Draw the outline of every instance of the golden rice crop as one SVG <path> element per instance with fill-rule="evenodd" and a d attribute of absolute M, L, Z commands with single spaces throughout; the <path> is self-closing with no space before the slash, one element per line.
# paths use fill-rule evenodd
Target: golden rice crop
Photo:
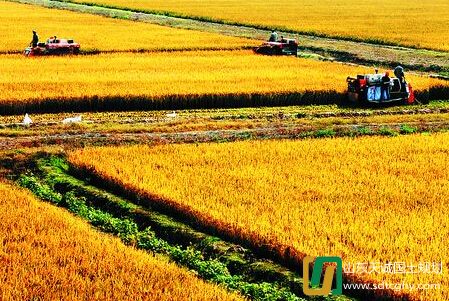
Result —
<path fill-rule="evenodd" d="M 200 222 L 258 246 L 269 246 L 282 256 L 301 259 L 304 254 L 319 256 L 341 256 L 346 263 L 404 262 L 417 265 L 426 262 L 443 262 L 443 274 L 391 274 L 377 273 L 356 275 L 364 281 L 418 284 L 441 283 L 441 290 L 405 290 L 414 300 L 445 300 L 449 298 L 448 249 L 449 225 L 447 210 L 449 203 L 449 133 L 442 134 L 387 137 L 343 138 L 294 141 L 252 141 L 216 144 L 110 147 L 89 148 L 72 152 L 69 159 L 74 165 L 93 171 L 102 178 L 149 198 L 168 204 L 195 216 Z"/>
<path fill-rule="evenodd" d="M 309 0 L 249 0 L 244 2 L 236 0 L 155 0 L 151 1 L 141 0 L 89 0 L 89 2 L 137 9 L 167 11 L 181 15 L 211 18 L 217 20 L 265 26 L 279 27 L 304 32 L 323 34 L 338 37 L 347 37 L 368 40 L 377 40 L 389 43 L 444 50 L 449 50 L 449 43 L 447 38 L 449 34 L 449 4 L 448 0 L 424 1 L 419 0 L 399 1 L 380 0 L 374 1 L 342 0 L 325 0 L 321 1 Z M 83 0 L 75 0 L 75 2 L 86 2 Z"/>
<path fill-rule="evenodd" d="M 185 107 L 189 107 L 189 101 L 198 96 L 205 95 L 274 94 L 310 92 L 317 95 L 329 93 L 343 93 L 346 88 L 346 76 L 373 71 L 369 68 L 349 66 L 338 63 L 316 61 L 289 57 L 270 57 L 255 55 L 248 51 L 227 51 L 197 52 L 139 54 L 106 54 L 95 56 L 59 57 L 44 57 L 28 58 L 17 55 L 0 56 L 0 91 L 0 105 L 21 106 L 27 104 L 40 104 L 48 100 L 56 107 L 63 108 L 65 101 L 76 99 L 75 105 L 81 107 L 93 105 L 93 98 L 114 98 L 102 108 L 113 108 L 115 102 L 115 108 L 127 109 L 126 99 L 138 98 L 147 103 L 154 101 L 163 103 L 165 98 L 186 99 L 184 104 L 178 103 Z M 425 90 L 431 86 L 449 83 L 423 77 L 409 76 L 409 80 L 417 90 Z M 245 105 L 237 96 L 235 103 Z"/>
<path fill-rule="evenodd" d="M 212 300 L 239 300 L 237 296 L 227 293 L 217 286 L 203 282 L 161 256 L 155 256 L 123 245 L 118 239 L 96 232 L 86 223 L 63 210 L 36 200 L 28 193 L 9 184 L 0 183 L 0 224 L 0 262 L 0 276 L 2 280 L 0 287 L 0 299 L 5 300 Z"/>
<path fill-rule="evenodd" d="M 81 44 L 81 50 L 136 50 L 140 49 L 151 50 L 172 50 L 212 48 L 217 49 L 225 49 L 252 45 L 256 42 L 250 40 L 197 31 L 170 28 L 146 23 L 121 20 L 61 10 L 44 8 L 36 6 L 0 1 L 0 10 L 2 14 L 0 21 L 0 38 L 2 42 L 0 46 L 0 52 L 21 51 L 30 44 L 32 36 L 32 30 L 36 29 L 42 42 L 55 35 L 62 38 L 72 38 Z"/>

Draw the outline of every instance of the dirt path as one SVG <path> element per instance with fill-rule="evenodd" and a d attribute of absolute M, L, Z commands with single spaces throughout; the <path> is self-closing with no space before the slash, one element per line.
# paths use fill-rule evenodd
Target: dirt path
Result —
<path fill-rule="evenodd" d="M 301 49 L 321 55 L 328 59 L 334 59 L 338 61 L 349 62 L 366 65 L 391 67 L 400 64 L 410 70 L 438 73 L 439 72 L 449 72 L 449 52 L 435 51 L 402 47 L 381 45 L 304 35 L 292 34 L 298 38 Z M 146 22 L 166 26 L 212 32 L 232 36 L 263 40 L 269 35 L 269 31 L 246 26 L 239 26 L 166 16 L 162 15 L 136 12 L 121 9 L 117 9 L 48 0 L 7 0 L 9 1 L 29 4 L 99 15 L 116 18 Z M 280 35 L 291 36 L 291 33 L 281 32 Z"/>

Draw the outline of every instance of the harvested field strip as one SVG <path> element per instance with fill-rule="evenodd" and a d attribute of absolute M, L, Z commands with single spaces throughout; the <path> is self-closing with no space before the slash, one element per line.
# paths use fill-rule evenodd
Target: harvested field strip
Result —
<path fill-rule="evenodd" d="M 123 300 L 129 298 L 136 300 L 242 300 L 236 295 L 230 294 L 221 288 L 198 279 L 183 269 L 168 261 L 166 257 L 148 254 L 123 245 L 118 239 L 96 232 L 86 223 L 61 209 L 38 201 L 27 192 L 10 184 L 0 183 L 0 218 L 1 222 L 0 233 L 2 244 L 0 257 L 3 263 L 0 269 L 1 278 L 0 293 L 3 300 L 51 300 L 55 299 L 66 300 Z"/>
<path fill-rule="evenodd" d="M 46 146 L 66 146 L 70 148 L 93 146 L 120 146 L 132 144 L 146 144 L 150 145 L 172 143 L 228 142 L 247 140 L 290 139 L 300 139 L 342 137 L 385 136 L 394 136 L 421 133 L 425 134 L 443 132 L 448 132 L 449 126 L 448 121 L 430 121 L 432 122 L 406 123 L 363 124 L 317 125 L 292 125 L 282 126 L 278 125 L 262 126 L 252 126 L 248 128 L 224 129 L 218 128 L 213 130 L 194 127 L 195 131 L 179 132 L 148 132 L 147 128 L 140 131 L 111 132 L 87 131 L 77 130 L 73 127 L 57 132 L 44 132 L 28 130 L 28 133 L 18 133 L 14 130 L 1 132 L 0 143 L 0 150 L 5 150 Z"/>
<path fill-rule="evenodd" d="M 3 42 L 0 46 L 0 53 L 15 52 L 22 52 L 29 45 L 32 35 L 31 30 L 36 29 L 42 42 L 55 35 L 62 38 L 73 38 L 81 44 L 81 50 L 85 52 L 106 51 L 136 51 L 140 50 L 149 51 L 197 49 L 220 49 L 239 48 L 254 45 L 256 41 L 210 33 L 166 27 L 146 23 L 115 19 L 68 11 L 51 9 L 22 4 L 0 1 L 0 8 L 2 15 L 0 22 L 0 36 Z"/>
<path fill-rule="evenodd" d="M 28 59 L 17 55 L 0 56 L 0 68 L 4 71 L 0 75 L 0 114 L 33 112 L 89 111 L 196 108 L 235 107 L 341 103 L 345 98 L 346 76 L 361 73 L 372 72 L 369 68 L 344 65 L 339 63 L 325 62 L 289 57 L 270 57 L 254 55 L 249 51 L 194 51 L 186 52 L 143 54 L 105 54 L 92 57 L 52 57 Z M 434 99 L 443 99 L 448 89 L 449 82 L 410 75 L 408 79 L 414 86 L 420 97 Z"/>
<path fill-rule="evenodd" d="M 348 112 L 309 112 L 298 109 L 278 108 L 278 111 L 273 110 L 267 115 L 242 111 L 243 115 L 228 116 L 224 115 L 215 115 L 211 116 L 192 113 L 178 113 L 176 118 L 168 118 L 164 112 L 146 112 L 131 114 L 115 113 L 90 113 L 82 114 L 83 122 L 76 124 L 64 124 L 60 121 L 74 114 L 54 114 L 32 115 L 33 123 L 30 127 L 19 124 L 24 116 L 12 116 L 0 118 L 0 122 L 8 120 L 14 123 L 0 124 L 0 137 L 22 138 L 45 137 L 58 135 L 67 137 L 79 135 L 128 135 L 142 136 L 157 133 L 161 135 L 175 135 L 181 133 L 186 133 L 202 135 L 213 132 L 240 131 L 246 130 L 259 132 L 276 130 L 280 133 L 285 130 L 298 137 L 305 136 L 319 130 L 333 130 L 336 136 L 361 135 L 365 129 L 367 134 L 375 134 L 382 129 L 391 128 L 392 133 L 434 131 L 441 131 L 447 129 L 449 124 L 449 110 L 404 110 L 402 115 L 400 111 Z M 273 134 L 273 138 L 277 135 Z"/>
<path fill-rule="evenodd" d="M 32 190 L 36 195 L 57 205 L 68 208 L 71 212 L 87 220 L 102 231 L 109 232 L 119 236 L 125 243 L 134 245 L 140 248 L 169 256 L 174 261 L 195 271 L 202 277 L 225 286 L 232 290 L 240 291 L 243 295 L 255 300 L 280 300 L 305 301 L 291 292 L 291 288 L 302 294 L 300 278 L 292 272 L 269 261 L 257 258 L 250 251 L 239 246 L 228 243 L 217 238 L 195 230 L 184 224 L 166 215 L 142 208 L 123 198 L 118 197 L 106 191 L 87 184 L 83 181 L 68 175 L 68 166 L 63 158 L 55 156 L 40 155 L 35 157 L 31 164 L 35 166 L 32 172 L 40 176 L 26 175 L 21 175 L 18 180 L 20 184 Z M 344 296 L 338 298 L 342 301 L 347 300 Z"/>
<path fill-rule="evenodd" d="M 136 0 L 131 2 L 123 0 L 76 0 L 71 2 L 117 8 L 189 18 L 207 21 L 247 25 L 259 28 L 269 29 L 274 27 L 279 29 L 319 36 L 328 36 L 344 39 L 359 40 L 382 44 L 401 45 L 412 47 L 434 49 L 448 51 L 449 45 L 446 38 L 449 34 L 449 30 L 447 24 L 449 20 L 449 7 L 446 0 L 437 0 L 430 3 L 417 0 L 412 0 L 407 3 L 407 9 L 403 8 L 403 3 L 380 0 L 376 2 L 338 1 L 329 0 L 317 2 L 312 0 L 303 0 L 299 1 L 285 0 L 279 1 L 273 0 L 267 1 L 255 0 L 247 1 L 243 4 L 237 0 L 209 0 L 199 2 L 195 0 L 158 0 L 154 1 Z M 413 20 L 413 31 L 409 26 L 407 20 Z"/>
<path fill-rule="evenodd" d="M 193 217 L 198 222 L 256 246 L 270 250 L 286 260 L 302 261 L 303 254 L 341 256 L 344 262 L 406 262 L 413 265 L 422 262 L 443 262 L 444 270 L 448 269 L 446 240 L 449 223 L 445 211 L 449 197 L 448 133 L 441 134 L 401 136 L 392 138 L 374 137 L 351 139 L 328 139 L 297 141 L 257 141 L 217 144 L 145 146 L 89 148 L 72 152 L 69 159 L 74 165 L 93 173 L 103 180 L 138 194 L 149 202 L 163 204 Z M 445 288 L 449 281 L 447 274 L 377 274 L 347 275 L 348 278 L 359 277 L 364 281 L 377 282 L 441 283 L 441 290 L 403 291 L 396 293 L 408 295 L 412 300 L 447 300 L 448 292 Z"/>

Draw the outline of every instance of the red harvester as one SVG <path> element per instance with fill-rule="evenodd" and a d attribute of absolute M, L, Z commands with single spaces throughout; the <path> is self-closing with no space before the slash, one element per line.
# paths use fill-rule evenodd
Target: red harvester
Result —
<path fill-rule="evenodd" d="M 23 53 L 27 56 L 51 55 L 75 54 L 78 54 L 80 51 L 80 44 L 76 42 L 72 39 L 62 39 L 57 38 L 53 39 L 49 39 L 44 43 L 38 43 L 36 47 L 27 47 Z"/>

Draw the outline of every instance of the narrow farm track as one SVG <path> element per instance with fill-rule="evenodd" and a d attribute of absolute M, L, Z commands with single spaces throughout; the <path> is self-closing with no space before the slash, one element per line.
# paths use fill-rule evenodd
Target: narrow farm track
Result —
<path fill-rule="evenodd" d="M 410 70 L 436 73 L 449 71 L 449 52 L 383 45 L 312 36 L 285 32 L 279 32 L 280 35 L 290 36 L 294 35 L 298 39 L 301 50 L 318 54 L 328 59 L 365 65 L 391 67 L 400 64 Z M 232 25 L 175 17 L 146 13 L 114 8 L 109 8 L 92 5 L 87 5 L 48 0 L 8 0 L 8 1 L 42 6 L 44 7 L 61 9 L 115 18 L 145 22 L 166 26 L 211 32 L 231 36 L 242 37 L 261 40 L 265 40 L 269 33 L 268 31 L 249 26 Z"/>

